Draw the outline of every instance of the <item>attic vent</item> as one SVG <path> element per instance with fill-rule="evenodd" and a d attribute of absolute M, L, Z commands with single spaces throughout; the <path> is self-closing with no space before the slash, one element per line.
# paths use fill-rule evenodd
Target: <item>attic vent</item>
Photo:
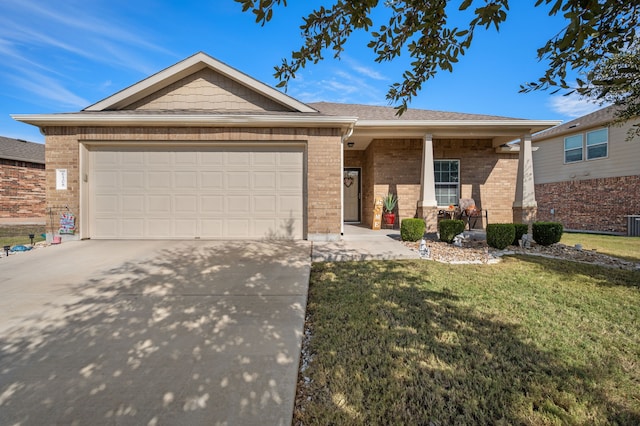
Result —
<path fill-rule="evenodd" d="M 581 124 L 579 123 L 575 123 L 577 124 L 574 124 L 570 126 L 568 126 L 569 129 L 577 127 Z"/>

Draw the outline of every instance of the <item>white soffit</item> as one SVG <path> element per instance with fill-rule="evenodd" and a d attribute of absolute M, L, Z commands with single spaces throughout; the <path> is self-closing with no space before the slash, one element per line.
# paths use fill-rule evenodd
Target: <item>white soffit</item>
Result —
<path fill-rule="evenodd" d="M 121 109 L 132 103 L 152 94 L 165 87 L 204 68 L 208 67 L 221 74 L 247 87 L 280 104 L 290 108 L 294 111 L 312 113 L 316 113 L 316 110 L 301 102 L 225 64 L 202 52 L 200 52 L 147 78 L 103 100 L 84 109 L 84 111 L 94 111 L 117 110 Z"/>

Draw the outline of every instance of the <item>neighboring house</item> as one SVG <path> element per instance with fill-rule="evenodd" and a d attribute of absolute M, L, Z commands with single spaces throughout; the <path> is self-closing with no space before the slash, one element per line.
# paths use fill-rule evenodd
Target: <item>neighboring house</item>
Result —
<path fill-rule="evenodd" d="M 4 223 L 21 222 L 44 222 L 45 215 L 45 146 L 41 144 L 15 139 L 0 136 L 0 222 Z"/>
<path fill-rule="evenodd" d="M 622 126 L 607 125 L 614 118 L 615 107 L 607 107 L 535 135 L 533 139 L 535 188 L 538 206 L 538 220 L 560 221 L 566 229 L 618 233 L 627 233 L 627 215 L 640 215 L 640 140 L 637 136 L 633 141 L 626 140 L 628 129 L 640 123 L 638 119 L 629 121 Z"/>
<path fill-rule="evenodd" d="M 47 137 L 47 205 L 66 205 L 77 214 L 79 238 L 285 238 L 323 240 L 339 239 L 346 221 L 371 225 L 375 196 L 393 192 L 399 197 L 399 219 L 424 216 L 429 230 L 435 230 L 437 211 L 463 197 L 473 197 L 478 205 L 489 212 L 489 222 L 528 221 L 536 211 L 531 162 L 531 134 L 557 125 L 558 121 L 517 119 L 491 116 L 412 110 L 397 118 L 394 108 L 328 103 L 304 104 L 200 52 L 77 113 L 14 115 L 16 120 L 38 126 Z M 504 143 L 520 138 L 521 151 Z"/>

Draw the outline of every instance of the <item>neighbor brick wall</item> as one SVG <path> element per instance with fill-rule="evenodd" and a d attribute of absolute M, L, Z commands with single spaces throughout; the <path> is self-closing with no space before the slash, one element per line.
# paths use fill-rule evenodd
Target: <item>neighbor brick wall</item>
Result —
<path fill-rule="evenodd" d="M 518 160 L 518 154 L 497 154 L 490 140 L 463 139 L 434 139 L 434 159 L 445 159 L 460 160 L 461 197 L 474 199 L 479 207 L 489 211 L 489 223 L 513 221 L 513 205 L 515 194 Z M 420 198 L 420 187 L 423 141 L 418 139 L 396 139 L 394 140 L 374 140 L 364 152 L 360 160 L 363 165 L 363 223 L 370 225 L 373 217 L 372 208 L 375 196 L 393 192 L 398 194 L 398 225 L 403 218 L 414 217 L 417 211 L 417 202 Z M 356 167 L 356 157 L 352 154 L 345 158 L 345 167 Z"/>
<path fill-rule="evenodd" d="M 53 127 L 46 129 L 46 154 L 47 170 L 46 177 L 47 207 L 53 208 L 55 212 L 62 211 L 66 206 L 77 215 L 77 224 L 78 228 L 84 219 L 81 215 L 79 198 L 79 143 L 95 141 L 104 142 L 158 142 L 256 142 L 300 143 L 306 145 L 307 155 L 307 217 L 307 234 L 330 234 L 339 235 L 341 227 L 340 220 L 340 185 L 342 181 L 340 166 L 341 133 L 339 129 L 239 128 L 161 128 L 139 127 L 134 128 L 68 127 Z M 66 168 L 68 172 L 68 191 L 56 191 L 55 172 L 56 168 Z"/>
<path fill-rule="evenodd" d="M 19 162 L 9 160 L 0 161 L 0 218 L 15 219 L 28 219 L 41 218 L 45 217 L 45 174 L 44 165 L 35 163 Z"/>
<path fill-rule="evenodd" d="M 627 219 L 624 215 L 640 214 L 640 175 L 621 177 L 570 181 L 535 185 L 538 208 L 537 220 L 546 221 L 556 221 L 562 223 L 565 229 L 627 233 Z M 554 215 L 549 212 L 552 208 L 556 211 Z"/>

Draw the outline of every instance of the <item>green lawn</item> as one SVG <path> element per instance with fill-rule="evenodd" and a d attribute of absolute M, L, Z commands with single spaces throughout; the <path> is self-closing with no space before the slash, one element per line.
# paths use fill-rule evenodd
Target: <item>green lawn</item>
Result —
<path fill-rule="evenodd" d="M 306 425 L 345 424 L 368 425 L 413 424 L 524 424 L 537 425 L 592 424 L 640 424 L 640 273 L 535 257 L 507 257 L 499 265 L 449 265 L 428 261 L 326 263 L 313 265 L 308 306 L 309 322 L 313 337 L 308 345 L 313 361 L 302 373 L 309 383 L 298 396 L 294 421 Z"/>
<path fill-rule="evenodd" d="M 568 246 L 574 246 L 577 244 L 582 244 L 583 248 L 590 250 L 596 249 L 600 253 L 622 258 L 633 261 L 640 262 L 640 237 L 626 237 L 594 234 L 572 233 L 564 233 L 561 240 L 562 243 Z"/>

